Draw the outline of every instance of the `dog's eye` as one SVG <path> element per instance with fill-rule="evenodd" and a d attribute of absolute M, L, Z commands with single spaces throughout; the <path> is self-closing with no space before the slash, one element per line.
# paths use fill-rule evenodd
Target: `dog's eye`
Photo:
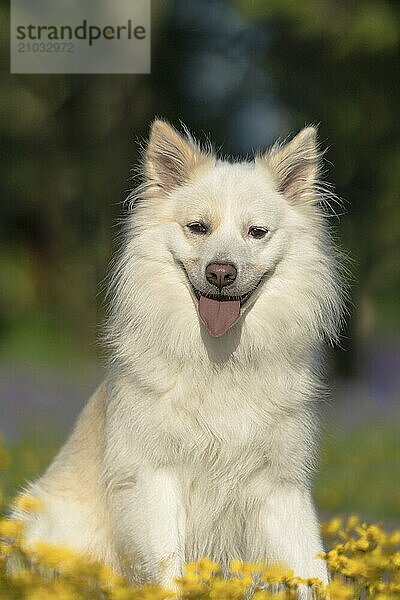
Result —
<path fill-rule="evenodd" d="M 208 229 L 208 227 L 202 223 L 200 222 L 195 222 L 187 224 L 187 228 L 192 232 L 198 234 L 203 234 L 207 233 Z"/>
<path fill-rule="evenodd" d="M 264 237 L 268 233 L 268 229 L 262 227 L 252 226 L 249 230 L 249 235 L 256 239 L 260 239 Z"/>

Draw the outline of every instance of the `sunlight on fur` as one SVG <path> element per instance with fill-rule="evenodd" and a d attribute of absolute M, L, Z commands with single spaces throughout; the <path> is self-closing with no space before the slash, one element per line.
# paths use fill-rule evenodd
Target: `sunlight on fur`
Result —
<path fill-rule="evenodd" d="M 326 565 L 320 556 L 323 550 L 312 493 L 312 476 L 316 464 L 319 405 L 327 393 L 324 375 L 324 345 L 338 342 L 344 315 L 343 257 L 333 241 L 325 206 L 331 197 L 319 180 L 321 155 L 315 127 L 306 127 L 288 142 L 280 143 L 244 162 L 218 157 L 210 146 L 203 150 L 187 131 L 183 135 L 163 120 L 155 119 L 143 155 L 142 182 L 129 198 L 130 209 L 125 216 L 121 247 L 113 265 L 109 292 L 110 308 L 103 335 L 109 354 L 106 378 L 86 404 L 71 435 L 41 478 L 27 485 L 26 492 L 42 501 L 45 509 L 33 517 L 15 507 L 13 517 L 26 519 L 26 540 L 71 547 L 123 573 L 132 586 L 156 580 L 167 588 L 175 587 L 185 561 L 195 562 L 206 556 L 228 573 L 232 556 L 248 564 L 267 560 L 286 564 L 298 577 L 329 582 Z"/>

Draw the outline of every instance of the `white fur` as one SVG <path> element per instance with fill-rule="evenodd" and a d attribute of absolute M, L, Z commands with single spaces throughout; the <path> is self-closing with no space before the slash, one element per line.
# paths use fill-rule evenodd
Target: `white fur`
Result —
<path fill-rule="evenodd" d="M 316 402 L 324 392 L 320 374 L 320 353 L 324 340 L 336 340 L 342 308 L 338 282 L 337 256 L 329 237 L 316 192 L 312 195 L 318 157 L 314 130 L 305 130 L 287 146 L 280 146 L 250 163 L 228 163 L 201 152 L 192 140 L 182 138 L 166 124 L 156 120 L 145 159 L 146 180 L 133 199 L 133 207 L 127 218 L 122 248 L 113 276 L 111 310 L 105 336 L 111 348 L 108 377 L 85 408 L 71 437 L 47 472 L 29 490 L 45 499 L 46 509 L 29 522 L 29 540 L 44 538 L 52 542 L 70 544 L 114 565 L 133 581 L 158 580 L 169 586 L 185 562 L 207 556 L 226 566 L 231 558 L 284 561 L 300 576 L 327 578 L 324 562 L 315 556 L 322 548 L 310 492 L 310 477 L 314 464 L 316 433 Z M 239 271 L 232 293 L 243 294 L 261 281 L 238 320 L 221 338 L 210 337 L 200 320 L 188 277 L 195 287 L 208 291 L 204 267 L 213 260 L 235 262 Z M 211 224 L 211 233 L 203 236 L 188 232 L 187 223 L 202 220 Z M 267 226 L 270 232 L 262 241 L 248 237 L 249 225 Z M 284 178 L 277 168 L 284 160 Z"/>

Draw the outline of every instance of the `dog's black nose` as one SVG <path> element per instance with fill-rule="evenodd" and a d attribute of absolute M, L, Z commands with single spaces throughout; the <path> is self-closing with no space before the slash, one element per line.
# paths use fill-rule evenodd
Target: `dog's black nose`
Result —
<path fill-rule="evenodd" d="M 228 263 L 210 263 L 206 268 L 206 277 L 209 283 L 217 287 L 221 290 L 225 286 L 229 285 L 235 281 L 237 275 L 237 271 L 236 267 L 232 264 Z"/>

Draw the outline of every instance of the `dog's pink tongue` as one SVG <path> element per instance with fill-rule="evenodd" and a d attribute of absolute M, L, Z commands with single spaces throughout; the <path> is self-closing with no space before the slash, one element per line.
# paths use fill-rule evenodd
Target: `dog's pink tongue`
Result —
<path fill-rule="evenodd" d="M 240 300 L 228 301 L 220 301 L 201 296 L 200 295 L 199 304 L 199 313 L 207 329 L 211 336 L 216 337 L 222 336 L 235 321 L 238 318 L 240 310 Z"/>

